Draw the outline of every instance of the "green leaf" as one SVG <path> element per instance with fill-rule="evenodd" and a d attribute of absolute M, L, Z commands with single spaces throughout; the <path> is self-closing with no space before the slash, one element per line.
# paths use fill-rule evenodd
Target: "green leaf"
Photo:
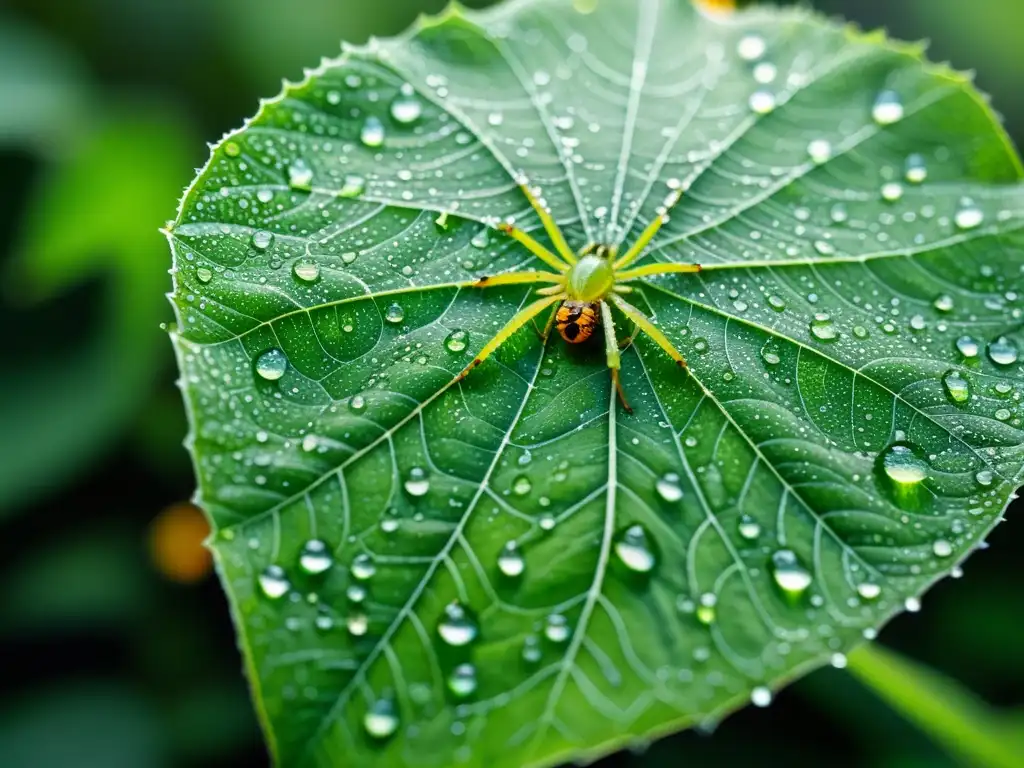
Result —
<path fill-rule="evenodd" d="M 188 192 L 172 229 L 178 352 L 202 503 L 217 529 L 214 545 L 267 737 L 281 765 L 541 766 L 603 753 L 625 743 L 716 719 L 752 699 L 763 706 L 785 681 L 842 656 L 961 562 L 999 519 L 1023 467 L 1018 350 L 1023 279 L 1021 165 L 981 96 L 956 72 L 923 64 L 919 49 L 835 26 L 803 11 L 757 11 L 714 19 L 672 0 L 522 0 L 482 14 L 457 10 L 422 22 L 404 38 L 349 50 L 263 106 L 244 129 L 225 138 Z M 704 272 L 649 278 L 637 300 L 690 362 L 682 371 L 644 334 L 622 354 L 622 379 L 635 411 L 624 413 L 611 388 L 600 342 L 570 346 L 523 329 L 461 383 L 453 379 L 532 295 L 535 286 L 474 289 L 478 275 L 545 267 L 495 226 L 508 218 L 543 240 L 541 224 L 515 182 L 521 174 L 539 188 L 574 250 L 593 242 L 631 245 L 674 188 L 686 191 L 643 261 L 702 263 Z"/>

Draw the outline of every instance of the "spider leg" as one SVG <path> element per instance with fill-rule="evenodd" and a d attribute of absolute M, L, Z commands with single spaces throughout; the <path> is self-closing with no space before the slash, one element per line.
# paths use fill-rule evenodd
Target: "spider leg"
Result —
<path fill-rule="evenodd" d="M 607 365 L 610 370 L 613 385 L 623 406 L 627 413 L 632 413 L 632 409 L 627 400 L 621 384 L 619 373 L 621 365 L 621 361 L 618 342 L 616 338 L 614 322 L 608 302 L 602 301 L 600 305 L 605 338 L 606 358 Z"/>
<path fill-rule="evenodd" d="M 624 281 L 649 276 L 672 273 L 693 273 L 701 271 L 701 266 L 697 264 L 663 263 L 653 263 L 637 268 L 616 273 L 616 281 Z"/>
<path fill-rule="evenodd" d="M 464 368 L 456 377 L 455 382 L 463 379 L 492 354 L 519 329 L 538 315 L 551 305 L 561 301 L 566 297 L 563 293 L 553 296 L 538 299 L 519 311 L 508 322 L 477 354 L 471 363 Z"/>
<path fill-rule="evenodd" d="M 534 328 L 542 342 L 546 342 L 555 321 L 558 307 L 553 307 L 543 331 L 537 326 L 535 318 L 531 320 Z"/>
<path fill-rule="evenodd" d="M 567 243 L 560 229 L 550 213 L 534 195 L 525 180 L 519 179 L 519 186 L 542 222 L 545 230 L 552 241 L 559 255 L 570 265 L 576 263 L 575 255 Z"/>
<path fill-rule="evenodd" d="M 616 294 L 608 294 L 608 299 L 615 304 L 618 309 L 631 320 L 645 333 L 661 347 L 680 367 L 686 367 L 686 362 L 684 357 L 672 344 L 660 329 L 655 326 L 641 311 Z"/>
<path fill-rule="evenodd" d="M 513 272 L 481 277 L 473 283 L 473 287 L 484 288 L 502 285 L 538 283 L 559 283 L 564 279 L 561 275 L 545 271 L 525 271 L 521 272 Z"/>
<path fill-rule="evenodd" d="M 666 203 L 664 210 L 660 209 L 659 215 L 651 221 L 640 236 L 626 253 L 614 262 L 613 266 L 614 270 L 619 271 L 638 259 L 668 218 L 668 212 L 678 201 L 683 194 L 677 190 Z"/>

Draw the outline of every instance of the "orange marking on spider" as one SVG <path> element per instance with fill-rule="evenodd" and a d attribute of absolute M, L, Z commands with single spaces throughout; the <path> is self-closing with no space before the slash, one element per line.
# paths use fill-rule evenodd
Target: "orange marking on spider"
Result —
<path fill-rule="evenodd" d="M 544 246 L 531 235 L 508 222 L 497 225 L 498 230 L 507 234 L 554 271 L 540 270 L 513 272 L 479 278 L 472 286 L 481 288 L 517 284 L 546 284 L 535 292 L 540 298 L 518 311 L 457 377 L 461 379 L 485 360 L 528 321 L 536 327 L 535 318 L 547 308 L 557 305 L 541 337 L 546 342 L 552 323 L 566 343 L 578 344 L 589 340 L 599 326 L 604 328 L 606 361 L 614 387 L 625 410 L 632 413 L 620 380 L 621 355 L 611 308 L 615 308 L 633 324 L 634 329 L 626 344 L 643 332 L 668 354 L 679 367 L 686 368 L 686 361 L 663 332 L 641 311 L 622 297 L 634 291 L 628 282 L 657 275 L 700 272 L 700 265 L 665 262 L 655 262 L 632 268 L 632 264 L 644 256 L 660 229 L 668 220 L 668 210 L 661 210 L 624 255 L 619 258 L 615 246 L 591 243 L 573 254 L 549 210 L 535 197 L 528 184 L 521 182 L 520 187 L 539 217 L 555 252 Z M 682 195 L 677 194 L 671 202 L 676 203 Z"/>

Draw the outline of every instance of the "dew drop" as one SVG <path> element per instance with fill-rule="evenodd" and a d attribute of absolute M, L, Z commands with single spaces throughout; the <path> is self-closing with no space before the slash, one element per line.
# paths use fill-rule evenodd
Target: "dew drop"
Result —
<path fill-rule="evenodd" d="M 737 53 L 744 61 L 755 61 L 763 56 L 766 51 L 766 44 L 764 38 L 758 35 L 748 34 L 741 38 L 737 46 Z"/>
<path fill-rule="evenodd" d="M 921 184 L 927 179 L 927 169 L 925 161 L 922 155 L 917 153 L 907 156 L 905 163 L 904 176 L 907 182 L 913 184 Z"/>
<path fill-rule="evenodd" d="M 262 592 L 267 597 L 274 600 L 279 599 L 289 591 L 291 585 L 283 568 L 275 564 L 271 564 L 265 568 L 258 578 L 258 582 Z"/>
<path fill-rule="evenodd" d="M 756 64 L 753 69 L 753 77 L 756 82 L 766 85 L 774 82 L 777 76 L 777 68 L 774 63 L 763 61 Z"/>
<path fill-rule="evenodd" d="M 740 519 L 738 525 L 738 531 L 741 537 L 749 541 L 757 539 L 760 535 L 761 531 L 761 526 L 755 519 L 748 515 L 743 515 Z"/>
<path fill-rule="evenodd" d="M 938 539 L 933 542 L 932 550 L 935 556 L 938 557 L 943 558 L 951 556 L 953 552 L 952 544 L 948 541 L 943 539 Z"/>
<path fill-rule="evenodd" d="M 375 148 L 379 147 L 383 144 L 385 136 L 385 130 L 383 125 L 377 117 L 373 116 L 368 116 L 363 124 L 360 134 L 360 139 L 364 146 L 371 148 Z"/>
<path fill-rule="evenodd" d="M 751 94 L 749 101 L 749 106 L 752 111 L 757 114 L 767 114 L 772 112 L 776 106 L 776 99 L 773 93 L 764 89 L 760 89 Z"/>
<path fill-rule="evenodd" d="M 550 614 L 547 618 L 544 631 L 545 636 L 550 641 L 554 643 L 563 643 L 570 637 L 571 631 L 567 619 L 562 614 Z"/>
<path fill-rule="evenodd" d="M 881 195 L 883 199 L 888 202 L 895 202 L 902 198 L 904 191 L 903 185 L 898 182 L 888 182 L 883 185 L 881 189 Z"/>
<path fill-rule="evenodd" d="M 1002 336 L 989 343 L 987 349 L 988 355 L 992 362 L 998 365 L 1005 366 L 1011 365 L 1017 362 L 1018 358 L 1018 352 L 1017 348 L 1011 340 L 1004 336 Z"/>
<path fill-rule="evenodd" d="M 804 593 L 810 585 L 812 580 L 811 574 L 799 561 L 793 550 L 782 549 L 773 553 L 771 561 L 773 578 L 778 586 L 788 595 L 795 597 Z"/>
<path fill-rule="evenodd" d="M 519 475 L 513 480 L 511 488 L 513 493 L 518 496 L 524 496 L 530 493 L 532 489 L 532 484 L 529 478 L 525 475 Z"/>
<path fill-rule="evenodd" d="M 275 237 L 274 234 L 266 230 L 258 230 L 251 235 L 251 244 L 254 249 L 261 251 L 265 251 L 273 245 Z"/>
<path fill-rule="evenodd" d="M 449 646 L 458 647 L 466 646 L 477 637 L 478 629 L 474 619 L 463 605 L 457 601 L 453 601 L 446 606 L 442 617 L 437 626 L 438 633 L 442 640 Z"/>
<path fill-rule="evenodd" d="M 933 302 L 933 307 L 940 312 L 947 313 L 953 310 L 955 305 L 953 297 L 948 294 L 940 294 Z"/>
<path fill-rule="evenodd" d="M 899 486 L 916 486 L 927 478 L 928 465 L 914 450 L 911 446 L 900 443 L 895 443 L 886 450 L 882 457 L 882 467 L 885 474 L 891 481 Z"/>
<path fill-rule="evenodd" d="M 367 405 L 364 397 L 360 395 L 354 395 L 349 402 L 349 408 L 355 413 L 359 413 L 363 411 Z"/>
<path fill-rule="evenodd" d="M 387 309 L 385 313 L 385 318 L 387 322 L 394 324 L 401 323 L 404 319 L 404 309 L 398 303 L 392 303 Z"/>
<path fill-rule="evenodd" d="M 634 524 L 625 529 L 617 538 L 614 544 L 614 550 L 619 559 L 629 570 L 639 573 L 648 573 L 653 570 L 656 564 L 656 556 L 649 541 L 648 534 L 644 527 L 638 524 Z"/>
<path fill-rule="evenodd" d="M 510 540 L 503 547 L 498 556 L 497 562 L 500 572 L 506 576 L 511 578 L 515 578 L 521 576 L 525 569 L 525 561 L 515 542 Z"/>
<path fill-rule="evenodd" d="M 973 229 L 981 225 L 984 220 L 984 213 L 968 198 L 964 198 L 954 217 L 954 222 L 957 227 L 962 230 L 968 230 Z"/>
<path fill-rule="evenodd" d="M 423 109 L 422 102 L 416 97 L 413 87 L 405 83 L 400 89 L 400 93 L 390 106 L 390 112 L 393 119 L 397 122 L 404 125 L 413 123 L 421 117 Z M 378 146 L 379 144 L 369 146 Z"/>
<path fill-rule="evenodd" d="M 367 616 L 362 613 L 353 613 L 346 618 L 346 627 L 349 633 L 355 637 L 362 637 L 367 633 L 369 625 Z"/>
<path fill-rule="evenodd" d="M 310 191 L 312 188 L 313 172 L 310 166 L 300 158 L 292 162 L 288 168 L 288 183 L 291 188 L 298 191 Z"/>
<path fill-rule="evenodd" d="M 268 381 L 275 381 L 281 378 L 287 370 L 288 361 L 284 352 L 277 348 L 273 348 L 261 354 L 256 360 L 255 369 L 258 375 L 262 378 Z"/>
<path fill-rule="evenodd" d="M 238 157 L 241 153 L 241 148 L 235 141 L 229 141 L 224 144 L 223 148 L 226 155 L 233 158 Z"/>
<path fill-rule="evenodd" d="M 810 158 L 814 163 L 819 164 L 827 162 L 832 157 L 832 147 L 830 141 L 823 139 L 815 139 L 808 144 L 807 151 Z"/>
<path fill-rule="evenodd" d="M 861 582 L 856 587 L 858 595 L 863 599 L 868 600 L 873 600 L 878 598 L 881 593 L 881 588 L 879 585 L 872 582 Z"/>
<path fill-rule="evenodd" d="M 532 665 L 538 663 L 542 657 L 542 651 L 538 637 L 535 635 L 528 635 L 524 640 L 522 651 L 522 657 L 525 662 Z"/>
<path fill-rule="evenodd" d="M 314 282 L 319 278 L 320 272 L 320 267 L 318 263 L 309 259 L 298 259 L 293 266 L 293 272 L 296 278 L 303 282 Z"/>
<path fill-rule="evenodd" d="M 904 603 L 904 606 L 907 611 L 913 613 L 919 612 L 921 608 L 921 604 L 919 599 L 915 597 L 907 597 Z"/>
<path fill-rule="evenodd" d="M 661 498 L 668 502 L 676 502 L 682 499 L 684 494 L 680 482 L 679 474 L 673 473 L 667 473 L 656 481 L 656 489 Z"/>
<path fill-rule="evenodd" d="M 968 401 L 970 395 L 968 382 L 962 376 L 959 371 L 951 370 L 944 375 L 943 382 L 947 394 L 954 403 L 963 403 Z"/>
<path fill-rule="evenodd" d="M 477 688 L 477 676 L 475 667 L 469 663 L 463 663 L 455 667 L 448 678 L 448 688 L 457 698 L 464 698 L 473 694 Z"/>
<path fill-rule="evenodd" d="M 354 558 L 350 567 L 350 571 L 353 577 L 360 581 L 366 581 L 372 578 L 376 572 L 376 567 L 371 556 L 365 552 L 359 554 Z"/>
<path fill-rule="evenodd" d="M 780 313 L 786 309 L 786 304 L 783 298 L 776 295 L 770 295 L 768 298 L 768 303 L 771 308 Z"/>
<path fill-rule="evenodd" d="M 375 739 L 383 740 L 389 738 L 397 731 L 399 724 L 399 719 L 393 702 L 388 699 L 377 699 L 363 717 L 363 725 L 368 735 Z"/>
<path fill-rule="evenodd" d="M 750 700 L 754 706 L 763 708 L 769 706 L 772 701 L 773 697 L 771 690 L 765 686 L 756 686 L 751 692 Z"/>
<path fill-rule="evenodd" d="M 487 248 L 490 244 L 490 238 L 489 229 L 485 227 L 475 234 L 470 241 L 473 247 L 481 250 Z"/>
<path fill-rule="evenodd" d="M 835 246 L 827 240 L 815 240 L 813 246 L 818 253 L 823 256 L 830 256 L 835 254 L 836 252 Z"/>
<path fill-rule="evenodd" d="M 467 331 L 459 329 L 455 329 L 446 337 L 444 343 L 447 350 L 453 353 L 461 353 L 467 348 L 469 335 Z"/>
<path fill-rule="evenodd" d="M 985 470 L 980 470 L 975 474 L 975 478 L 979 485 L 986 487 L 990 486 L 994 480 L 994 474 L 991 470 L 983 469 Z"/>
<path fill-rule="evenodd" d="M 966 335 L 959 337 L 956 341 L 956 346 L 961 355 L 966 358 L 975 358 L 979 354 L 980 348 L 978 342 L 971 337 Z"/>
<path fill-rule="evenodd" d="M 695 611 L 695 616 L 703 625 L 710 625 L 715 621 L 716 613 L 717 598 L 715 594 L 709 592 L 701 595 Z"/>
<path fill-rule="evenodd" d="M 309 574 L 315 575 L 325 573 L 333 564 L 333 555 L 324 541 L 317 539 L 311 539 L 305 543 L 300 553 L 299 564 L 302 570 Z"/>
<path fill-rule="evenodd" d="M 365 190 L 366 182 L 365 178 L 359 175 L 350 174 L 346 176 L 342 186 L 338 193 L 341 198 L 355 198 L 362 194 Z"/>
<path fill-rule="evenodd" d="M 213 275 L 211 270 L 205 267 L 198 267 L 196 270 L 196 277 L 199 282 L 205 284 L 210 282 Z"/>
<path fill-rule="evenodd" d="M 840 335 L 829 315 L 825 313 L 817 313 L 809 326 L 810 331 L 813 336 L 820 341 L 825 342 L 830 342 L 836 340 Z"/>
<path fill-rule="evenodd" d="M 885 90 L 878 94 L 872 110 L 872 116 L 875 122 L 880 125 L 889 125 L 897 122 L 903 118 L 904 114 L 904 108 L 899 96 L 895 91 L 889 90 Z"/>
<path fill-rule="evenodd" d="M 420 467 L 412 467 L 404 483 L 404 488 L 409 495 L 416 497 L 421 497 L 427 494 L 429 490 L 430 484 L 429 478 L 425 470 Z"/>

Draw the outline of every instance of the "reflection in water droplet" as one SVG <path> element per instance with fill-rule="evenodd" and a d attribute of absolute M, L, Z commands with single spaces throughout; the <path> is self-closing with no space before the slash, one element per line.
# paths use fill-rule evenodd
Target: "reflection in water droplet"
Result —
<path fill-rule="evenodd" d="M 882 457 L 882 465 L 885 475 L 894 483 L 904 486 L 913 486 L 919 484 L 927 477 L 928 465 L 909 445 L 897 443 L 889 447 Z"/>
<path fill-rule="evenodd" d="M 761 531 L 761 526 L 756 520 L 748 515 L 743 515 L 740 519 L 738 525 L 738 530 L 742 538 L 749 540 L 757 539 L 760 535 Z"/>
<path fill-rule="evenodd" d="M 948 396 L 955 403 L 963 403 L 968 401 L 970 395 L 968 383 L 957 370 L 950 370 L 943 376 L 943 383 Z"/>
<path fill-rule="evenodd" d="M 883 199 L 888 202 L 894 202 L 899 200 L 903 196 L 904 188 L 899 182 L 888 182 L 881 187 L 881 195 Z"/>
<path fill-rule="evenodd" d="M 570 637 L 571 631 L 566 618 L 560 614 L 552 614 L 547 617 L 544 633 L 548 640 L 555 643 L 563 643 Z"/>
<path fill-rule="evenodd" d="M 770 295 L 768 298 L 768 305 L 774 310 L 778 312 L 784 311 L 786 307 L 785 301 L 781 297 L 774 295 Z"/>
<path fill-rule="evenodd" d="M 656 481 L 656 489 L 658 493 L 665 501 L 672 502 L 676 502 L 683 498 L 683 490 L 680 485 L 680 477 L 675 473 L 667 473 Z"/>
<path fill-rule="evenodd" d="M 333 556 L 325 542 L 318 539 L 310 539 L 303 547 L 300 553 L 299 565 L 307 574 L 320 574 L 328 570 L 333 564 Z"/>
<path fill-rule="evenodd" d="M 497 561 L 498 567 L 502 574 L 508 577 L 513 578 L 521 576 L 525 569 L 525 561 L 515 542 L 510 540 L 504 546 L 500 552 Z"/>
<path fill-rule="evenodd" d="M 863 582 L 858 584 L 856 588 L 859 596 L 866 600 L 873 600 L 878 598 L 881 593 L 881 588 L 879 585 L 872 582 Z"/>
<path fill-rule="evenodd" d="M 396 324 L 401 323 L 404 319 L 404 311 L 400 304 L 392 303 L 387 309 L 385 313 L 385 318 L 389 323 Z"/>
<path fill-rule="evenodd" d="M 752 111 L 758 114 L 767 114 L 772 112 L 776 106 L 776 99 L 773 93 L 764 89 L 753 92 L 749 99 L 749 106 Z"/>
<path fill-rule="evenodd" d="M 477 677 L 475 667 L 469 663 L 464 663 L 456 666 L 448 678 L 448 688 L 457 698 L 464 698 L 469 696 L 474 693 L 477 687 Z"/>
<path fill-rule="evenodd" d="M 773 696 L 771 690 L 764 686 L 756 686 L 751 692 L 750 700 L 753 705 L 757 707 L 766 707 L 771 703 Z"/>
<path fill-rule="evenodd" d="M 473 618 L 465 607 L 457 601 L 453 601 L 446 606 L 442 617 L 437 626 L 438 634 L 447 645 L 457 647 L 468 645 L 477 637 L 478 628 Z"/>
<path fill-rule="evenodd" d="M 993 483 L 995 476 L 991 470 L 985 469 L 978 471 L 975 475 L 976 482 L 985 487 L 989 486 Z"/>
<path fill-rule="evenodd" d="M 318 263 L 309 259 L 298 259 L 293 266 L 293 273 L 296 278 L 304 282 L 314 282 L 319 278 L 320 272 L 320 268 Z"/>
<path fill-rule="evenodd" d="M 462 352 L 467 348 L 469 335 L 467 331 L 459 329 L 455 329 L 447 336 L 444 343 L 446 348 L 449 352 L 456 353 Z"/>
<path fill-rule="evenodd" d="M 915 597 L 909 597 L 905 599 L 904 606 L 908 612 L 915 613 L 921 610 L 921 604 L 919 599 Z"/>
<path fill-rule="evenodd" d="M 272 564 L 267 566 L 258 578 L 259 586 L 266 597 L 276 600 L 286 594 L 290 588 L 290 583 L 283 568 L 276 564 Z"/>
<path fill-rule="evenodd" d="M 977 227 L 983 223 L 984 219 L 984 213 L 968 198 L 964 198 L 961 202 L 961 206 L 957 211 L 954 217 L 954 222 L 959 229 L 964 230 L 969 230 Z"/>
<path fill-rule="evenodd" d="M 380 147 L 384 143 L 385 133 L 384 126 L 378 118 L 374 116 L 368 116 L 361 129 L 360 138 L 361 142 L 366 146 L 372 148 Z"/>
<path fill-rule="evenodd" d="M 910 154 L 905 161 L 905 178 L 907 182 L 914 184 L 919 184 L 925 181 L 927 177 L 927 169 L 925 161 L 921 154 Z"/>
<path fill-rule="evenodd" d="M 364 727 L 368 735 L 376 739 L 385 739 L 391 736 L 398 730 L 399 720 L 394 703 L 387 699 L 379 699 L 367 710 L 363 720 Z"/>
<path fill-rule="evenodd" d="M 830 142 L 824 139 L 815 139 L 810 142 L 807 149 L 808 154 L 814 163 L 819 164 L 826 162 L 832 157 L 832 147 Z"/>
<path fill-rule="evenodd" d="M 409 124 L 414 122 L 419 119 L 422 114 L 423 106 L 419 99 L 415 95 L 414 89 L 409 84 L 405 84 L 401 87 L 399 96 L 392 103 L 390 109 L 391 115 L 394 120 L 401 124 Z"/>
<path fill-rule="evenodd" d="M 524 496 L 530 493 L 532 489 L 532 484 L 529 478 L 525 475 L 519 475 L 512 481 L 512 491 L 515 495 Z"/>
<path fill-rule="evenodd" d="M 978 342 L 969 336 L 964 335 L 958 338 L 956 342 L 956 346 L 961 355 L 967 358 L 975 358 L 979 353 L 980 348 Z"/>
<path fill-rule="evenodd" d="M 716 615 L 717 596 L 713 593 L 708 592 L 701 595 L 697 606 L 695 612 L 696 617 L 702 624 L 709 625 L 715 621 Z"/>
<path fill-rule="evenodd" d="M 620 533 L 614 544 L 614 551 L 622 563 L 630 570 L 639 573 L 647 573 L 653 570 L 656 564 L 656 556 L 649 541 L 647 531 L 639 523 L 630 526 Z"/>
<path fill-rule="evenodd" d="M 376 572 L 376 567 L 371 556 L 365 552 L 359 554 L 354 558 L 350 567 L 350 571 L 353 577 L 360 581 L 364 581 L 368 580 L 374 576 Z"/>
<path fill-rule="evenodd" d="M 251 245 L 256 249 L 262 251 L 266 250 L 273 245 L 275 237 L 273 233 L 266 230 L 256 230 L 251 237 Z"/>
<path fill-rule="evenodd" d="M 288 168 L 288 183 L 291 188 L 298 191 L 308 191 L 312 190 L 313 173 L 312 169 L 303 159 L 299 158 L 292 162 Z"/>
<path fill-rule="evenodd" d="M 810 586 L 812 579 L 811 573 L 802 565 L 794 552 L 787 549 L 781 549 L 774 553 L 771 560 L 772 574 L 777 585 L 786 593 L 791 596 L 799 596 Z"/>
<path fill-rule="evenodd" d="M 945 313 L 953 310 L 955 305 L 953 297 L 948 294 L 941 294 L 933 301 L 933 306 L 937 311 Z"/>
<path fill-rule="evenodd" d="M 1004 366 L 1011 365 L 1017 362 L 1018 358 L 1018 352 L 1017 348 L 1011 340 L 1004 336 L 1002 336 L 989 343 L 988 348 L 988 354 L 993 363 Z"/>
<path fill-rule="evenodd" d="M 817 313 L 809 326 L 810 331 L 813 336 L 820 341 L 827 342 L 836 340 L 840 335 L 829 314 L 823 313 Z"/>
<path fill-rule="evenodd" d="M 766 44 L 764 38 L 755 34 L 748 34 L 741 38 L 737 46 L 737 53 L 744 61 L 754 61 L 761 58 L 766 53 Z"/>
<path fill-rule="evenodd" d="M 346 620 L 346 627 L 349 633 L 355 637 L 360 637 L 365 635 L 368 630 L 368 619 L 366 615 L 362 613 L 352 613 Z"/>
<path fill-rule="evenodd" d="M 273 348 L 261 354 L 256 360 L 255 369 L 258 375 L 262 378 L 268 381 L 274 381 L 279 379 L 283 376 L 287 369 L 288 361 L 284 352 L 277 348 Z"/>
<path fill-rule="evenodd" d="M 883 90 L 877 97 L 872 110 L 872 116 L 876 123 L 880 125 L 888 125 L 899 121 L 904 115 L 904 108 L 899 96 L 897 93 L 891 90 Z"/>
<path fill-rule="evenodd" d="M 429 491 L 430 483 L 429 477 L 424 469 L 420 467 L 412 467 L 404 483 L 404 488 L 409 495 L 416 497 L 422 497 Z"/>
<path fill-rule="evenodd" d="M 943 539 L 939 539 L 935 541 L 934 540 L 932 549 L 935 556 L 942 558 L 949 557 L 953 552 L 953 548 L 951 543 Z"/>
<path fill-rule="evenodd" d="M 237 157 L 241 154 L 241 148 L 235 141 L 228 141 L 223 146 L 224 153 L 232 158 Z"/>
<path fill-rule="evenodd" d="M 213 275 L 211 270 L 207 268 L 203 267 L 198 267 L 196 270 L 196 276 L 199 282 L 205 284 L 210 282 Z"/>
<path fill-rule="evenodd" d="M 347 175 L 344 180 L 343 186 L 339 192 L 339 196 L 345 198 L 355 198 L 362 194 L 365 190 L 366 181 L 365 178 L 359 175 Z"/>

